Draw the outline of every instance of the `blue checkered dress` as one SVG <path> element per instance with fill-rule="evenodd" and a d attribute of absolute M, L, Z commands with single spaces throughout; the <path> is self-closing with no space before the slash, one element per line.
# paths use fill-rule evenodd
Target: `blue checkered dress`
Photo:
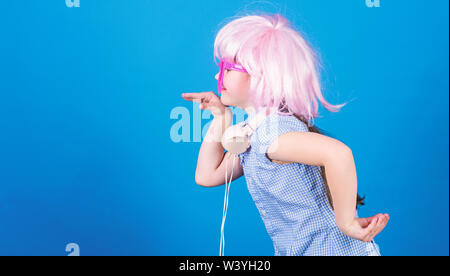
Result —
<path fill-rule="evenodd" d="M 272 113 L 256 129 L 251 138 L 251 147 L 245 152 L 238 155 L 243 168 L 248 189 L 254 201 L 274 245 L 275 256 L 322 255 L 378 255 L 373 253 L 377 245 L 373 242 L 367 243 L 349 237 L 343 234 L 336 225 L 335 217 L 327 198 L 325 184 L 320 172 L 321 168 L 317 166 L 312 166 L 299 163 L 279 164 L 269 161 L 265 155 L 267 149 L 278 136 L 284 133 L 294 131 L 308 132 L 307 125 L 293 116 L 288 116 Z"/>

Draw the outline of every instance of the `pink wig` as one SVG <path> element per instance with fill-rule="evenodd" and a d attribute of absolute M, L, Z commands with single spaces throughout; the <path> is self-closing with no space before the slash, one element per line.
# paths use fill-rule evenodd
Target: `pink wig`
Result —
<path fill-rule="evenodd" d="M 273 15 L 250 15 L 234 19 L 223 27 L 217 34 L 214 45 L 214 58 L 227 57 L 244 66 L 251 76 L 250 87 L 250 103 L 258 110 L 263 106 L 271 111 L 275 111 L 282 115 L 297 115 L 307 121 L 309 126 L 314 125 L 309 122 L 318 116 L 318 100 L 328 111 L 337 112 L 343 105 L 332 105 L 325 100 L 321 92 L 318 70 L 318 59 L 315 53 L 298 32 L 290 28 L 288 20 L 279 14 Z"/>

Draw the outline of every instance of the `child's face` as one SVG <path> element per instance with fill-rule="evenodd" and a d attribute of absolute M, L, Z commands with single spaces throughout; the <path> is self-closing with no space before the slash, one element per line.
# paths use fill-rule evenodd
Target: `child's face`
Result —
<path fill-rule="evenodd" d="M 221 101 L 224 105 L 238 107 L 243 109 L 247 106 L 249 97 L 248 93 L 250 85 L 250 74 L 232 70 L 225 70 L 223 80 L 223 89 L 221 92 Z M 220 72 L 214 77 L 218 80 Z"/>

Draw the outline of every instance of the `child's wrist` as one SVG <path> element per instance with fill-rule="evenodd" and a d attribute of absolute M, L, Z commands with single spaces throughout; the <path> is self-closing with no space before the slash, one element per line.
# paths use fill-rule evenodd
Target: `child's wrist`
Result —
<path fill-rule="evenodd" d="M 220 119 L 221 118 L 227 118 L 227 119 L 231 116 L 232 119 L 232 113 L 230 108 L 228 107 L 224 107 L 220 109 L 215 109 L 212 113 L 213 117 L 216 118 Z"/>
<path fill-rule="evenodd" d="M 210 139 L 212 139 L 212 141 L 216 142 L 220 143 L 222 138 L 222 136 L 226 129 L 232 124 L 233 116 L 232 112 L 231 111 L 228 107 L 224 107 L 226 108 L 221 112 L 212 113 L 213 115 L 213 120 L 211 124 L 211 136 L 207 135 L 207 141 L 211 141 Z"/>
<path fill-rule="evenodd" d="M 222 126 L 226 127 L 225 128 L 231 125 L 233 120 L 233 115 L 231 110 L 227 107 L 225 107 L 225 109 L 221 112 L 213 113 L 214 120 L 220 121 Z"/>

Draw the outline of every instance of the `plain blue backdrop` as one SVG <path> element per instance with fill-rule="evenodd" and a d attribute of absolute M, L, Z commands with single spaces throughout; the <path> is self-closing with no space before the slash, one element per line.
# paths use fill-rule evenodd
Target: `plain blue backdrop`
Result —
<path fill-rule="evenodd" d="M 321 109 L 316 124 L 353 149 L 357 172 L 359 193 L 366 196 L 366 205 L 359 210 L 360 216 L 370 216 L 380 212 L 390 214 L 392 220 L 376 240 L 383 255 L 449 255 L 449 54 L 448 1 L 381 0 L 380 8 L 368 8 L 364 0 L 343 1 L 329 0 L 239 1 L 81 0 L 79 8 L 68 8 L 64 0 L 30 1 L 3 1 L 0 13 L 0 255 L 67 255 L 65 248 L 68 243 L 78 243 L 81 255 L 218 255 L 224 187 L 204 188 L 195 184 L 194 175 L 200 142 L 193 142 L 194 126 L 190 128 L 191 142 L 174 142 L 170 135 L 171 128 L 179 120 L 169 118 L 175 108 L 185 107 L 193 117 L 196 106 L 180 97 L 181 92 L 215 91 L 217 67 L 213 59 L 213 46 L 216 33 L 231 16 L 258 11 L 283 13 L 306 38 L 323 59 L 322 77 L 325 97 L 333 104 L 349 102 L 338 114 Z M 273 246 L 242 177 L 231 184 L 227 223 L 225 227 L 226 255 L 274 255 Z M 211 120 L 202 119 L 202 128 Z"/>

